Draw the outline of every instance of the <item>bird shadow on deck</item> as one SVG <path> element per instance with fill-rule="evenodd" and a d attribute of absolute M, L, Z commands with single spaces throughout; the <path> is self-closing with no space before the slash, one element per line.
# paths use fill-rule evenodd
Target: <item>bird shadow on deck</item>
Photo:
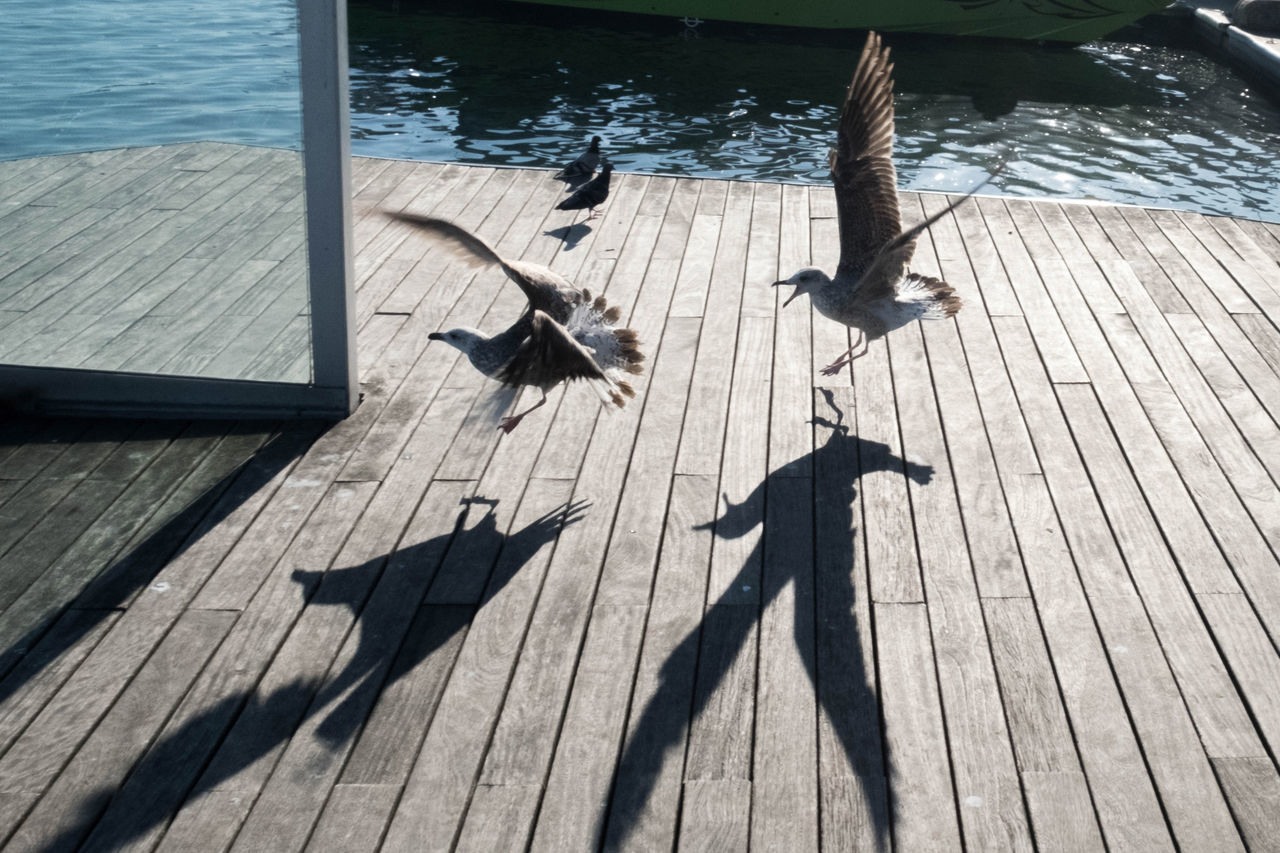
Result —
<path fill-rule="evenodd" d="M 548 230 L 543 232 L 544 236 L 549 236 L 564 242 L 564 251 L 570 251 L 576 248 L 580 241 L 593 231 L 591 227 L 584 221 Z"/>
<path fill-rule="evenodd" d="M 864 561 L 858 559 L 854 506 L 859 478 L 874 471 L 902 472 L 923 485 L 932 478 L 933 467 L 903 460 L 882 443 L 861 439 L 850 430 L 830 391 L 822 390 L 837 420 L 814 417 L 814 427 L 829 432 L 826 441 L 811 453 L 777 468 L 740 504 L 727 503 L 719 519 L 694 529 L 713 528 L 716 539 L 740 539 L 764 522 L 764 534 L 719 599 L 705 607 L 702 622 L 685 636 L 662 665 L 657 688 L 633 727 L 620 763 L 604 835 L 606 850 L 623 850 L 642 816 L 666 761 L 680 761 L 683 756 L 668 753 L 680 744 L 686 726 L 694 726 L 751 638 L 756 623 L 788 584 L 793 584 L 795 641 L 809 679 L 816 692 L 821 732 L 829 726 L 848 764 L 844 770 L 838 757 L 820 754 L 831 745 L 818 740 L 823 832 L 830 822 L 841 824 L 840 837 L 855 839 L 857 848 L 888 849 L 891 817 L 887 778 L 893 766 L 882 738 L 878 699 L 857 623 L 855 572 L 866 572 Z M 814 473 L 812 496 L 806 493 L 810 483 L 794 474 L 807 458 Z M 744 603 L 740 590 L 760 584 L 759 602 Z M 837 783 L 851 775 L 861 794 Z M 765 688 L 756 688 L 756 720 Z M 684 772 L 694 772 L 691 746 Z M 756 735 L 756 768 L 762 743 Z"/>
<path fill-rule="evenodd" d="M 357 647 L 346 666 L 324 679 L 297 677 L 264 695 L 260 688 L 235 691 L 201 709 L 139 756 L 122 786 L 106 786 L 83 797 L 75 820 L 40 848 L 45 853 L 78 848 L 120 850 L 148 835 L 164 833 L 183 805 L 229 784 L 235 790 L 235 776 L 300 738 L 307 775 L 316 779 L 315 819 L 328 789 L 321 780 L 364 746 L 363 735 L 380 740 L 369 745 L 374 753 L 391 743 L 397 761 L 406 754 L 405 732 L 374 732 L 378 700 L 393 685 L 441 649 L 453 655 L 477 613 L 564 527 L 580 520 L 588 507 L 583 501 L 561 505 L 512 533 L 499 532 L 491 500 L 467 497 L 451 531 L 355 566 L 292 573 L 309 607 L 342 607 L 352 611 Z M 479 603 L 434 605 L 421 603 L 446 570 L 456 573 L 482 572 L 489 576 Z M 444 683 L 414 713 L 425 733 Z M 480 520 L 468 527 L 468 514 L 476 505 L 486 507 Z"/>

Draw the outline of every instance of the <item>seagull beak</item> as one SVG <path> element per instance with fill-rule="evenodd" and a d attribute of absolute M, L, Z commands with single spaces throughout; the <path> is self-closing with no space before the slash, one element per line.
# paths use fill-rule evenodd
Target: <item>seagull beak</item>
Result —
<path fill-rule="evenodd" d="M 783 302 L 782 307 L 784 308 L 800 294 L 798 286 L 787 299 Z M 782 280 L 773 282 L 772 286 L 787 285 L 792 283 L 787 280 Z"/>
<path fill-rule="evenodd" d="M 445 336 L 441 333 L 437 332 L 433 332 L 428 334 L 428 340 L 443 340 Z"/>

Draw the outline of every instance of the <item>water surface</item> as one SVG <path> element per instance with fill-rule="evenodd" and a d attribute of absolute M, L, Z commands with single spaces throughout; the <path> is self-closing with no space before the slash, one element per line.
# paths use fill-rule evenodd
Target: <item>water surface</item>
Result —
<path fill-rule="evenodd" d="M 350 8 L 353 151 L 367 155 L 527 166 L 552 166 L 575 154 L 592 134 L 599 133 L 619 170 L 699 176 L 822 183 L 843 94 L 865 35 L 705 22 L 692 30 L 672 19 L 592 13 L 506 3 L 355 0 Z M 983 178 L 1001 155 L 1011 162 L 991 186 L 1004 195 L 1077 198 L 1173 207 L 1280 221 L 1280 176 L 1275 168 L 1280 110 L 1234 71 L 1167 35 L 1174 23 L 1122 30 L 1119 39 L 1074 48 L 1025 42 L 888 35 L 895 62 L 897 142 L 894 155 L 904 189 L 963 190 Z"/>
<path fill-rule="evenodd" d="M 577 153 L 592 134 L 600 133 L 616 165 L 625 171 L 823 184 L 841 98 L 864 35 L 704 22 L 694 30 L 673 19 L 596 13 L 486 0 L 350 0 L 349 13 L 353 152 L 363 155 L 539 167 L 559 164 Z M 961 190 L 979 181 L 1002 155 L 1011 161 L 991 189 L 1009 195 L 1092 199 L 1172 207 L 1280 221 L 1280 170 L 1276 170 L 1280 109 L 1234 71 L 1168 34 L 1176 23 L 1123 30 L 1116 39 L 1074 48 L 1021 42 L 890 35 L 896 65 L 898 178 L 905 189 Z M 87 0 L 51 4 L 41 0 L 7 0 L 0 24 L 0 160 L 59 152 L 208 139 L 297 149 L 300 135 L 295 7 L 292 0 L 226 0 L 212 5 L 194 0 Z"/>

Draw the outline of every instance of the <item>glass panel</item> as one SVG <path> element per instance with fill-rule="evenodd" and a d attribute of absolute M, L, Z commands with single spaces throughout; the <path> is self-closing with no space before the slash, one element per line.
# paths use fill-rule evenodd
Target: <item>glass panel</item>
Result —
<path fill-rule="evenodd" d="M 298 382 L 311 380 L 296 11 L 293 0 L 83 0 L 66 4 L 39 0 L 6 0 L 0 39 L 0 363 L 207 377 Z"/>

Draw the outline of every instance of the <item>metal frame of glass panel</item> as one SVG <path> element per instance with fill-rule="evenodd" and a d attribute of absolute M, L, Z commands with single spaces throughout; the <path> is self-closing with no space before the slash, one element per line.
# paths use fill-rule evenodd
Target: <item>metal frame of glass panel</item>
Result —
<path fill-rule="evenodd" d="M 344 0 L 297 0 L 302 114 L 302 155 L 304 170 L 312 377 L 310 384 L 219 379 L 51 367 L 0 365 L 0 401 L 30 406 L 38 413 L 56 415 L 108 415 L 150 417 L 304 417 L 343 418 L 358 404 L 354 315 L 353 263 L 351 251 L 350 152 L 348 122 L 346 11 Z"/>

